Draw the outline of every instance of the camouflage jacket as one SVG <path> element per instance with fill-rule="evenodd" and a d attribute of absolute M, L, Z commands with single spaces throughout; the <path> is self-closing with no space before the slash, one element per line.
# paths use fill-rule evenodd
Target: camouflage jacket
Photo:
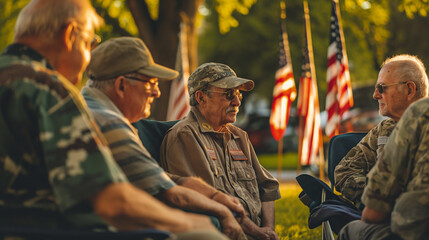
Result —
<path fill-rule="evenodd" d="M 7 48 L 0 58 L 0 201 L 0 224 L 23 225 L 50 227 L 106 227 L 105 223 L 92 212 L 88 199 L 107 185 L 114 182 L 127 180 L 112 158 L 110 151 L 104 144 L 104 140 L 88 111 L 85 103 L 79 92 L 70 82 L 55 71 L 44 58 L 32 49 L 21 44 L 13 44 Z"/>
<path fill-rule="evenodd" d="M 392 231 L 398 234 L 405 239 L 427 239 L 429 231 L 429 193 L 429 97 L 415 103 L 408 108 L 401 118 L 389 139 L 375 166 L 368 175 L 368 184 L 362 196 L 362 202 L 369 208 L 383 212 L 392 212 L 391 217 L 391 223 Z"/>
<path fill-rule="evenodd" d="M 334 172 L 335 178 L 335 188 L 346 198 L 354 202 L 357 207 L 359 208 L 361 204 L 360 200 L 363 190 L 366 185 L 366 176 L 374 165 L 388 138 L 396 125 L 396 121 L 390 118 L 382 121 L 377 126 L 370 130 L 366 136 L 354 147 L 347 154 L 336 167 Z"/>

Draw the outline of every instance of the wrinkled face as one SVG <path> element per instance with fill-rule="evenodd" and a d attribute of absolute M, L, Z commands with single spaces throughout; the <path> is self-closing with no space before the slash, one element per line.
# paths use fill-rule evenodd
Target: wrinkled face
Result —
<path fill-rule="evenodd" d="M 132 81 L 125 90 L 124 95 L 124 100 L 127 111 L 126 117 L 131 121 L 129 122 L 135 122 L 143 118 L 146 118 L 150 116 L 151 103 L 153 102 L 155 98 L 159 98 L 161 94 L 158 85 L 158 78 L 150 77 L 139 74 L 135 74 L 131 76 L 124 76 L 127 80 Z"/>
<path fill-rule="evenodd" d="M 400 80 L 395 78 L 393 72 L 393 68 L 388 66 L 384 66 L 381 70 L 378 77 L 376 85 L 378 84 L 385 85 L 394 84 L 389 86 L 382 86 L 383 91 L 382 93 L 376 88 L 372 97 L 379 102 L 379 115 L 386 116 L 398 121 L 409 104 L 407 98 L 407 85 L 402 83 Z"/>
<path fill-rule="evenodd" d="M 212 125 L 213 129 L 217 130 L 218 127 L 226 125 L 228 123 L 234 123 L 241 104 L 242 95 L 238 89 L 227 89 L 211 86 L 207 92 L 207 94 L 203 93 L 205 102 L 199 104 L 201 105 L 200 109 L 202 113 L 208 122 Z"/>

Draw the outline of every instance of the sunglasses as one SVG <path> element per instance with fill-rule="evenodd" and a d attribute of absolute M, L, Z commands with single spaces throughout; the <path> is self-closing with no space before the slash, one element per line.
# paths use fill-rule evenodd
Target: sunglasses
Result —
<path fill-rule="evenodd" d="M 401 84 L 406 84 L 407 82 L 405 81 L 403 82 L 401 82 L 389 84 L 377 84 L 375 85 L 375 89 L 381 94 L 383 93 L 385 89 L 383 88 L 390 86 Z"/>
<path fill-rule="evenodd" d="M 234 96 L 238 96 L 238 97 L 240 101 L 242 100 L 242 96 L 241 92 L 237 89 L 226 89 L 225 92 L 211 90 L 207 90 L 207 92 L 221 93 L 225 94 L 227 100 L 231 101 L 236 97 Z"/>

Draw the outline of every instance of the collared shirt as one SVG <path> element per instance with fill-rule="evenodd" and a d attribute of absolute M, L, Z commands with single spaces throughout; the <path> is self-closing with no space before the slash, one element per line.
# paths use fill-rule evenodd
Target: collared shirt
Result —
<path fill-rule="evenodd" d="M 368 207 L 378 211 L 387 213 L 392 212 L 391 217 L 391 223 L 392 231 L 398 234 L 405 239 L 426 239 L 428 233 L 427 228 L 429 224 L 429 114 L 429 98 L 425 98 L 409 106 L 403 115 L 389 138 L 381 155 L 373 168 L 368 175 L 368 184 L 362 196 L 362 202 Z"/>
<path fill-rule="evenodd" d="M 114 161 L 108 148 L 104 144 L 104 140 L 89 112 L 78 90 L 66 79 L 53 69 L 41 55 L 32 49 L 22 44 L 13 44 L 8 47 L 0 57 L 0 204 L 0 222 L 2 223 L 49 227 L 90 227 L 107 225 L 91 211 L 89 199 L 110 183 L 128 181 Z"/>
<path fill-rule="evenodd" d="M 261 201 L 273 201 L 280 198 L 279 187 L 278 181 L 264 168 L 260 164 L 247 135 L 244 131 L 230 124 L 226 126 L 227 132 L 218 132 L 214 131 L 204 118 L 196 107 L 192 107 L 191 112 L 182 120 L 170 129 L 166 135 L 161 147 L 161 166 L 168 172 L 182 176 L 198 176 L 217 189 L 223 192 L 238 198 L 240 200 L 253 222 L 260 226 L 261 222 Z"/>
<path fill-rule="evenodd" d="M 377 160 L 377 156 L 379 156 L 396 124 L 394 120 L 389 118 L 382 121 L 375 127 L 369 131 L 367 135 L 354 147 L 346 155 L 335 168 L 335 187 L 337 191 L 341 192 L 342 195 L 353 202 L 359 208 L 361 204 L 360 198 L 366 185 L 366 176 L 375 164 Z"/>
<path fill-rule="evenodd" d="M 87 87 L 82 88 L 82 94 L 86 101 L 90 110 L 94 117 L 108 143 L 115 160 L 124 172 L 131 183 L 152 195 L 155 195 L 168 189 L 174 186 L 175 184 L 153 158 L 142 144 L 138 136 L 137 131 L 124 116 L 111 100 L 111 99 L 98 89 Z"/>

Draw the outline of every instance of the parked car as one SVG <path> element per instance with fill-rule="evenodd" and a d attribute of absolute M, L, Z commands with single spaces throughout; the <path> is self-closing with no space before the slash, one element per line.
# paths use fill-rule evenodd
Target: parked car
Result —
<path fill-rule="evenodd" d="M 252 114 L 244 117 L 240 123 L 237 123 L 237 127 L 238 126 L 248 133 L 249 138 L 257 154 L 268 153 L 278 153 L 278 142 L 272 137 L 269 121 L 270 115 L 262 115 Z M 288 124 L 283 139 L 283 152 L 298 152 L 299 141 L 298 138 L 298 118 L 295 116 L 290 116 Z"/>

